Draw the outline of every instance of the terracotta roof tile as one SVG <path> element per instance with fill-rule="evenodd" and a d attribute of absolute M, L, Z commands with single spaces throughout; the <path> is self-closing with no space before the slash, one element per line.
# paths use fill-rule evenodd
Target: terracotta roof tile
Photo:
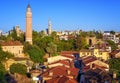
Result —
<path fill-rule="evenodd" d="M 46 81 L 46 83 L 77 83 L 77 81 L 73 79 L 68 78 L 67 76 L 63 76 L 61 77 L 57 77 Z"/>
<path fill-rule="evenodd" d="M 88 56 L 86 57 L 82 57 L 82 59 L 83 61 L 88 60 L 96 57 L 91 56 Z"/>
<path fill-rule="evenodd" d="M 45 81 L 47 82 L 45 83 L 57 83 L 56 80 L 57 82 L 59 78 L 55 77 L 57 78 L 53 78 Z"/>
<path fill-rule="evenodd" d="M 89 70 L 90 69 L 90 65 L 86 66 L 83 68 L 83 70 L 84 72 Z"/>
<path fill-rule="evenodd" d="M 67 70 L 67 68 L 63 66 L 59 66 L 52 68 L 42 74 L 42 76 L 49 76 L 49 73 L 52 72 L 53 73 L 53 77 L 54 76 L 66 75 L 67 74 L 65 70 Z"/>
<path fill-rule="evenodd" d="M 68 59 L 63 59 L 65 60 L 60 60 L 52 63 L 48 65 L 59 63 L 69 66 L 71 65 L 71 61 Z"/>
<path fill-rule="evenodd" d="M 76 76 L 77 75 L 79 70 L 76 68 L 67 68 L 63 66 L 59 66 L 52 68 L 42 74 L 42 76 L 46 76 L 44 77 L 49 76 L 49 73 L 52 72 L 53 74 L 52 78 L 53 77 L 60 76 L 69 76 L 67 75 Z M 70 72 L 70 74 L 68 74 L 68 69 Z"/>
<path fill-rule="evenodd" d="M 63 51 L 62 50 L 61 55 L 66 55 L 67 54 L 71 55 L 77 53 L 79 54 L 79 52 L 75 51 Z"/>
<path fill-rule="evenodd" d="M 2 42 L 0 43 L 2 47 L 3 46 L 18 46 L 23 44 L 19 41 L 5 41 L 7 42 Z"/>
<path fill-rule="evenodd" d="M 65 76 L 64 76 L 60 78 L 59 78 L 56 83 L 66 83 L 67 80 L 69 80 L 69 78 Z"/>
<path fill-rule="evenodd" d="M 120 50 L 115 50 L 111 52 L 110 55 L 114 56 L 115 55 L 120 52 Z"/>
<path fill-rule="evenodd" d="M 71 67 L 71 64 L 74 62 L 71 62 L 71 61 L 67 59 L 68 60 L 61 60 L 60 63 L 68 66 Z"/>
<path fill-rule="evenodd" d="M 105 71 L 107 68 L 108 70 L 108 68 L 104 66 L 100 66 L 96 64 L 94 64 L 96 68 L 98 68 Z"/>
<path fill-rule="evenodd" d="M 84 64 L 87 64 L 91 62 L 96 61 L 96 59 L 90 59 L 82 62 L 84 62 Z"/>
<path fill-rule="evenodd" d="M 60 55 L 68 58 L 74 59 L 74 56 L 68 55 Z"/>
<path fill-rule="evenodd" d="M 79 69 L 75 68 L 69 68 L 70 72 L 71 70 L 71 75 L 77 75 L 79 71 Z"/>
<path fill-rule="evenodd" d="M 67 83 L 79 83 L 77 81 L 73 79 L 70 79 L 65 82 Z"/>
<path fill-rule="evenodd" d="M 92 56 L 89 56 L 82 59 L 85 65 L 86 64 L 87 64 L 96 60 L 98 60 L 96 58 Z"/>

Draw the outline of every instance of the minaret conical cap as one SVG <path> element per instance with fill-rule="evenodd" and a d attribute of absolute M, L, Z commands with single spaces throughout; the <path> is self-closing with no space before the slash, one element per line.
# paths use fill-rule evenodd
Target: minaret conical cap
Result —
<path fill-rule="evenodd" d="M 49 17 L 48 21 L 48 25 L 51 25 L 51 21 Z"/>
<path fill-rule="evenodd" d="M 31 8 L 29 3 L 27 7 L 27 12 L 31 12 Z"/>

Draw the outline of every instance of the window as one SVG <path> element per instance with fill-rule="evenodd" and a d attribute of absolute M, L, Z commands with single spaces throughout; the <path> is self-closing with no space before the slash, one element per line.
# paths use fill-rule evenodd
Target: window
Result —
<path fill-rule="evenodd" d="M 19 49 L 19 53 L 20 55 L 20 51 Z"/>
<path fill-rule="evenodd" d="M 86 54 L 89 55 L 89 52 Z"/>
<path fill-rule="evenodd" d="M 83 55 L 85 55 L 84 51 L 82 54 Z"/>
<path fill-rule="evenodd" d="M 100 52 L 100 55 L 102 55 L 102 52 Z"/>

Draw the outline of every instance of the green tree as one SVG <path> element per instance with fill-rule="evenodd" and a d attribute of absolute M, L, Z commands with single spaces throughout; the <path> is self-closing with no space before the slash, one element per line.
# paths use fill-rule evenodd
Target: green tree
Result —
<path fill-rule="evenodd" d="M 65 51 L 73 50 L 74 48 L 74 41 L 75 40 L 71 39 L 69 40 L 65 41 L 67 40 L 62 40 L 57 43 L 57 48 L 58 52 Z"/>
<path fill-rule="evenodd" d="M 40 37 L 38 33 L 36 32 L 34 32 L 33 36 L 34 34 L 33 39 L 33 44 L 38 47 L 43 54 L 47 51 L 46 50 L 47 44 L 51 42 L 52 40 L 52 38 L 48 36 Z"/>
<path fill-rule="evenodd" d="M 118 77 L 119 75 L 120 77 L 120 72 L 119 74 L 120 70 L 120 59 L 118 58 L 113 58 L 115 59 L 110 59 L 109 62 L 110 71 L 111 73 L 116 72 Z"/>
<path fill-rule="evenodd" d="M 38 43 L 36 42 L 40 40 L 40 36 L 38 32 L 33 30 L 32 33 L 32 35 L 33 39 L 32 37 L 33 43 L 34 44 Z"/>
<path fill-rule="evenodd" d="M 1 35 L 0 38 L 1 42 L 3 40 L 7 40 L 6 36 Z"/>
<path fill-rule="evenodd" d="M 40 34 L 40 37 L 44 37 L 46 34 L 44 33 L 46 32 L 42 30 L 39 34 Z"/>
<path fill-rule="evenodd" d="M 0 80 L 3 80 L 3 78 L 6 72 L 5 69 L 4 65 L 0 62 Z"/>
<path fill-rule="evenodd" d="M 112 31 L 109 32 L 114 35 L 115 33 L 116 32 L 112 30 Z"/>
<path fill-rule="evenodd" d="M 43 49 L 45 53 L 46 52 L 46 48 L 47 48 L 49 43 L 53 42 L 53 41 L 52 37 L 48 36 L 46 36 L 42 38 L 38 41 L 37 42 L 36 46 L 37 45 L 42 51 Z"/>
<path fill-rule="evenodd" d="M 57 32 L 55 31 L 53 31 L 51 35 L 51 37 L 52 37 L 54 42 L 59 42 L 59 37 L 57 36 Z"/>
<path fill-rule="evenodd" d="M 2 36 L 4 35 L 0 36 L 0 40 L 3 41 L 11 41 L 12 39 L 12 37 L 10 35 L 6 36 Z"/>
<path fill-rule="evenodd" d="M 116 46 L 118 45 L 113 42 L 114 41 L 109 40 L 107 41 L 110 46 L 111 46 L 112 50 L 116 50 L 118 47 Z"/>
<path fill-rule="evenodd" d="M 89 37 L 95 37 L 95 35 L 94 31 L 89 31 L 88 34 Z"/>
<path fill-rule="evenodd" d="M 27 67 L 25 65 L 18 63 L 15 64 L 14 62 L 10 67 L 10 71 L 12 74 L 17 73 L 25 75 L 27 72 Z"/>
<path fill-rule="evenodd" d="M 88 36 L 87 32 L 80 32 L 80 36 L 84 37 Z"/>
<path fill-rule="evenodd" d="M 10 35 L 6 36 L 2 36 L 1 35 L 0 40 L 7 41 L 11 41 L 12 40 L 17 41 L 21 41 L 23 43 L 25 39 L 24 33 L 21 33 L 19 37 L 18 38 L 17 33 L 14 26 L 12 31 L 11 29 L 11 31 Z"/>
<path fill-rule="evenodd" d="M 25 34 L 23 33 L 22 32 L 18 38 L 18 41 L 22 42 L 23 44 L 25 40 Z"/>
<path fill-rule="evenodd" d="M 29 54 L 30 57 L 32 61 L 36 62 L 37 63 L 45 61 L 44 60 L 43 58 L 44 52 L 41 50 L 40 49 L 38 46 L 34 45 L 30 45 L 29 43 L 25 43 L 24 46 L 24 52 Z"/>
<path fill-rule="evenodd" d="M 75 45 L 76 50 L 80 50 L 86 47 L 87 43 L 86 44 L 86 39 L 84 37 L 80 36 L 79 36 L 76 38 Z"/>
<path fill-rule="evenodd" d="M 57 50 L 57 46 L 52 42 L 50 42 L 49 44 L 48 42 L 48 47 L 46 49 L 47 53 L 49 53 L 49 56 L 56 54 Z"/>
<path fill-rule="evenodd" d="M 96 33 L 96 38 L 98 39 L 102 39 L 103 37 L 102 33 Z"/>
<path fill-rule="evenodd" d="M 18 36 L 17 38 L 17 33 L 15 29 L 15 27 L 13 27 L 12 33 L 10 35 L 12 38 L 12 40 L 19 40 Z"/>

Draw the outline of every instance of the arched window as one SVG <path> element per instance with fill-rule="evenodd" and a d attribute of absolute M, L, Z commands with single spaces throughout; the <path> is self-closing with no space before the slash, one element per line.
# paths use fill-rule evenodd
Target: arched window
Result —
<path fill-rule="evenodd" d="M 91 47 L 92 43 L 92 39 L 89 39 L 89 44 Z"/>

